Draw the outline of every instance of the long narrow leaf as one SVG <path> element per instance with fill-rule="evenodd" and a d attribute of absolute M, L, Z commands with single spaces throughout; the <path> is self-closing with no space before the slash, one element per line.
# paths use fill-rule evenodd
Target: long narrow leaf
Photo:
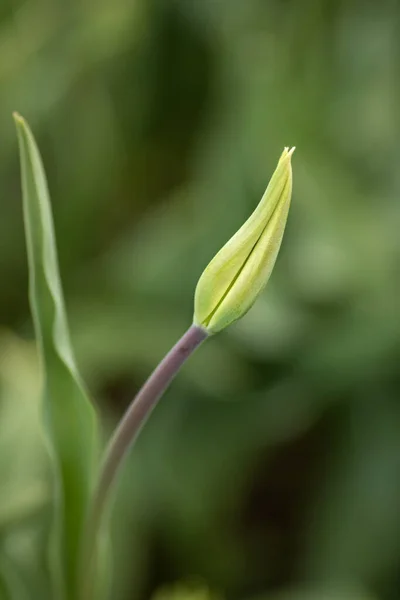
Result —
<path fill-rule="evenodd" d="M 56 597 L 74 600 L 78 597 L 77 591 L 81 540 L 95 460 L 97 432 L 95 411 L 85 392 L 77 370 L 70 341 L 59 274 L 51 209 L 45 174 L 39 152 L 32 133 L 22 117 L 14 115 L 17 128 L 21 163 L 24 216 L 30 277 L 30 300 L 43 371 L 43 395 L 45 422 L 49 437 L 51 452 L 55 468 L 55 521 L 53 545 L 51 551 L 52 567 L 56 574 Z"/>

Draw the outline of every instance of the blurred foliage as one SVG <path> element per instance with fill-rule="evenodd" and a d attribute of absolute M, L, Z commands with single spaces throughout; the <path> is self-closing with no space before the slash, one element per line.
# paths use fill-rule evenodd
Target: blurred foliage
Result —
<path fill-rule="evenodd" d="M 400 594 L 400 420 L 399 389 L 400 321 L 398 317 L 400 193 L 398 133 L 400 9 L 395 1 L 267 0 L 93 0 L 4 0 L 0 5 L 0 181 L 2 217 L 0 221 L 1 332 L 0 337 L 0 590 L 6 598 L 47 597 L 44 549 L 50 517 L 48 464 L 36 418 L 38 376 L 27 298 L 27 273 L 21 210 L 17 148 L 10 112 L 16 109 L 29 119 L 41 147 L 50 183 L 62 275 L 74 343 L 82 373 L 103 411 L 105 435 L 148 373 L 191 322 L 194 287 L 203 267 L 257 204 L 283 146 L 295 145 L 293 203 L 280 257 L 267 290 L 244 319 L 203 346 L 181 373 L 152 417 L 126 467 L 117 496 L 113 599 L 148 598 L 160 587 L 196 575 L 226 598 L 261 598 L 269 600 L 348 600 L 341 590 L 356 590 L 349 600 L 396 600 Z"/>
<path fill-rule="evenodd" d="M 218 600 L 219 597 L 215 594 L 211 592 L 203 585 L 192 582 L 190 585 L 181 583 L 171 587 L 160 588 L 153 597 L 153 600 Z"/>

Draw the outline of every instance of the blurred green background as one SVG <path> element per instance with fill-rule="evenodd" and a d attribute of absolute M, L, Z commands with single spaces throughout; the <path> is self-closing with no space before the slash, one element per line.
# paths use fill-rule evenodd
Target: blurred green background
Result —
<path fill-rule="evenodd" d="M 267 290 L 244 319 L 206 343 L 185 367 L 150 420 L 124 470 L 115 510 L 113 600 L 145 599 L 174 582 L 199 581 L 227 599 L 293 600 L 394 600 L 400 597 L 400 310 L 400 148 L 400 6 L 395 1 L 272 0 L 1 0 L 0 7 L 0 558 L 0 599 L 11 584 L 18 599 L 49 599 L 46 553 L 51 497 L 49 465 L 40 429 L 38 402 L 40 381 L 27 297 L 27 275 L 16 138 L 10 113 L 16 109 L 29 120 L 41 149 L 49 179 L 64 289 L 73 339 L 83 376 L 102 413 L 105 437 L 147 375 L 191 322 L 194 286 L 206 263 L 256 206 L 284 146 L 295 145 L 293 202 L 281 254 Z"/>

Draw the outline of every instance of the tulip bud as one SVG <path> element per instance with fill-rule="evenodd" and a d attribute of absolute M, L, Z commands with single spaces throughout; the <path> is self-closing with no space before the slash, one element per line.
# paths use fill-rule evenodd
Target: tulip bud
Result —
<path fill-rule="evenodd" d="M 222 248 L 210 262 L 199 279 L 195 293 L 194 323 L 212 334 L 218 332 L 246 314 L 268 281 L 275 263 L 282 239 L 287 219 L 292 189 L 292 180 L 291 157 L 294 149 L 285 148 L 280 158 L 278 165 L 258 206 L 238 231 Z"/>

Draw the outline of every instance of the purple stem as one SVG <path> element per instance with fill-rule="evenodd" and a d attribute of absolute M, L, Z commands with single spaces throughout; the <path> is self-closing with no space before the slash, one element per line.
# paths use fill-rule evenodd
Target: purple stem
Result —
<path fill-rule="evenodd" d="M 196 348 L 208 337 L 208 332 L 193 324 L 164 358 L 144 384 L 129 406 L 111 438 L 105 453 L 97 485 L 94 492 L 93 501 L 89 517 L 88 528 L 86 536 L 86 550 L 84 554 L 84 567 L 87 575 L 92 572 L 97 535 L 101 526 L 104 511 L 113 483 L 129 449 L 134 442 L 153 409 L 179 370 Z"/>

